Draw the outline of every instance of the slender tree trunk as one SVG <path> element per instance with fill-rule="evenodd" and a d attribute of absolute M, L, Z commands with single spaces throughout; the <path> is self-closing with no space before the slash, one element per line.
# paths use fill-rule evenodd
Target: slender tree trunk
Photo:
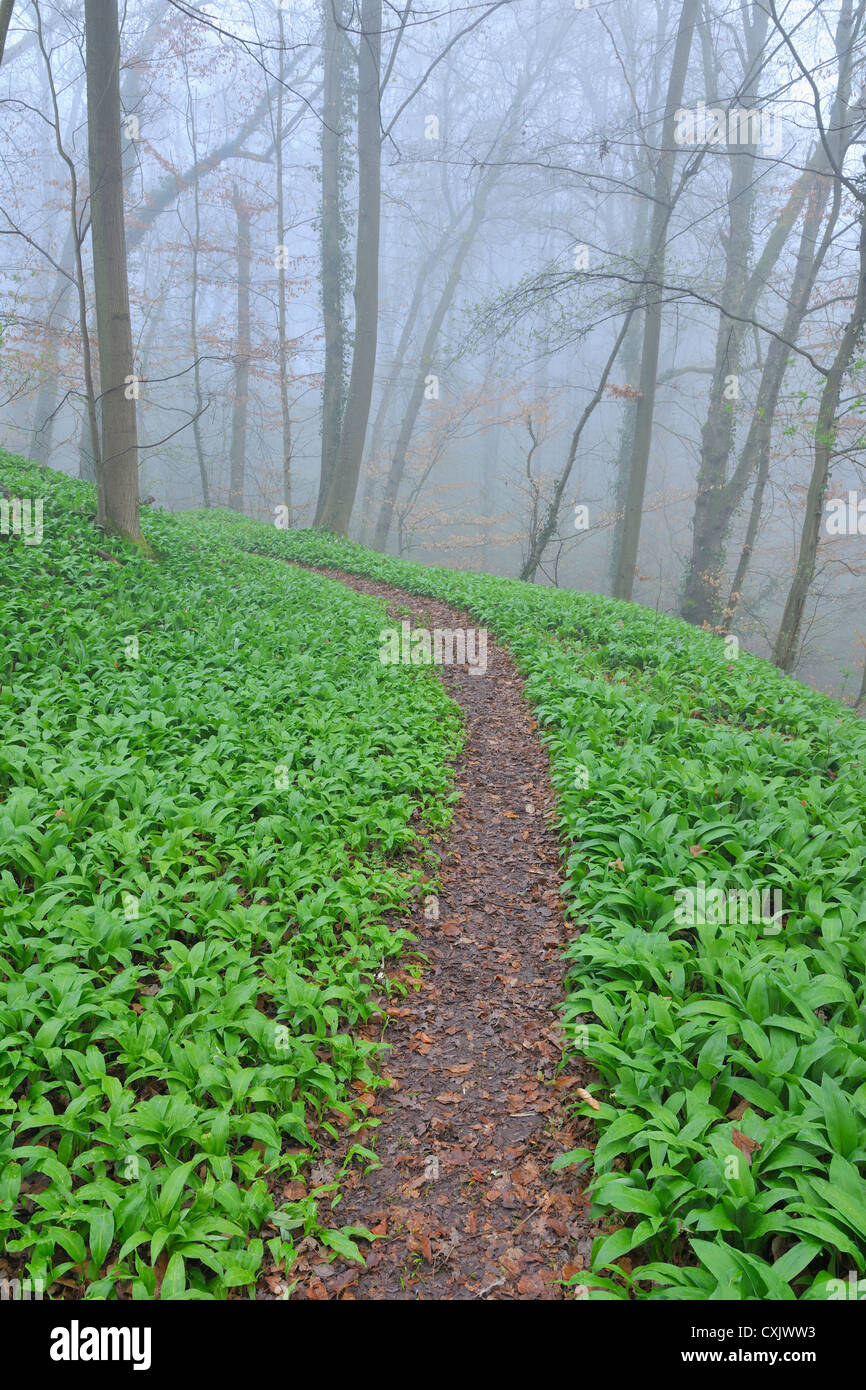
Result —
<path fill-rule="evenodd" d="M 321 465 L 315 524 L 321 524 L 337 459 L 345 398 L 345 350 L 346 334 L 343 310 L 344 229 L 342 198 L 342 153 L 344 137 L 341 128 L 345 112 L 345 49 L 348 42 L 342 28 L 343 0 L 323 0 L 324 40 L 323 44 L 324 76 L 321 146 L 322 204 L 321 229 L 321 280 L 325 354 L 322 411 Z"/>
<path fill-rule="evenodd" d="M 123 167 L 119 78 L 120 51 L 117 0 L 85 0 L 85 25 L 92 244 L 100 371 L 102 439 L 99 485 L 99 519 L 107 529 L 133 541 L 140 541 L 136 405 L 129 381 L 135 375 L 129 301 L 123 197 Z"/>
<path fill-rule="evenodd" d="M 492 146 L 487 160 L 488 170 L 481 177 L 471 204 L 471 217 L 466 230 L 458 242 L 447 281 L 439 297 L 422 345 L 418 370 L 394 449 L 373 539 L 373 548 L 384 549 L 391 526 L 401 481 L 404 473 L 408 449 L 421 406 L 437 340 L 460 280 L 465 261 L 484 219 L 487 202 L 506 165 L 508 153 L 519 121 L 525 118 L 525 101 L 549 55 L 549 49 L 537 64 L 527 63 Z"/>
<path fill-rule="evenodd" d="M 197 182 L 193 186 L 194 209 L 194 236 L 192 247 L 190 315 L 190 331 L 193 356 L 193 387 L 194 399 L 193 432 L 198 464 L 203 506 L 208 509 L 211 505 L 209 480 L 201 426 L 201 417 L 204 407 L 204 401 L 201 378 L 198 325 L 198 296 L 199 284 L 198 269 L 201 221 L 199 188 Z"/>
<path fill-rule="evenodd" d="M 725 241 L 725 269 L 716 339 L 714 368 L 708 411 L 702 430 L 698 485 L 692 531 L 692 553 L 683 588 L 680 614 L 695 625 L 711 625 L 717 621 L 721 595 L 719 589 L 728 528 L 723 489 L 727 479 L 729 461 L 735 435 L 734 400 L 739 398 L 739 375 L 746 324 L 742 321 L 754 308 L 747 295 L 750 287 L 749 268 L 752 252 L 751 224 L 755 198 L 755 143 L 742 147 L 729 145 L 730 177 L 727 204 L 727 235 Z M 757 81 L 769 17 L 766 10 L 757 8 L 754 21 L 749 25 L 747 8 L 744 12 L 746 43 L 743 61 L 746 84 L 738 94 L 737 107 L 751 112 L 757 100 Z M 712 55 L 707 54 L 705 64 L 709 80 L 712 76 Z M 757 299 L 764 282 L 752 292 Z M 705 48 L 709 48 L 709 38 L 705 36 Z"/>
<path fill-rule="evenodd" d="M 232 203 L 237 221 L 237 337 L 230 459 L 229 507 L 239 511 L 243 511 L 244 495 L 245 456 L 249 385 L 251 338 L 250 312 L 251 218 L 243 203 L 239 190 L 234 187 Z"/>
<path fill-rule="evenodd" d="M 744 154 L 732 156 L 730 223 L 725 285 L 710 406 L 702 435 L 702 449 L 692 534 L 692 552 L 683 587 L 681 615 L 693 624 L 711 626 L 718 622 L 726 543 L 733 517 L 742 499 L 746 481 L 738 467 L 732 480 L 727 475 L 734 434 L 734 412 L 725 397 L 725 377 L 737 374 L 740 347 L 747 327 L 741 320 L 751 317 L 804 205 L 815 190 L 815 171 L 832 172 L 821 144 L 798 179 L 752 273 L 745 275 L 750 241 L 748 224 L 753 200 L 753 158 Z M 839 62 L 839 80 L 831 118 L 831 136 L 840 151 L 844 145 L 851 75 L 851 0 L 844 0 L 836 27 L 836 51 Z M 766 37 L 767 13 L 759 8 L 748 34 L 747 71 L 757 72 Z M 790 305 L 783 336 L 794 342 L 807 307 L 806 303 L 792 319 Z M 772 425 L 772 412 L 769 417 L 753 418 L 753 430 L 768 433 Z M 777 365 L 779 345 L 775 339 L 767 356 Z M 754 92 L 744 93 L 743 105 L 752 105 Z M 778 395 L 778 388 L 771 404 L 774 412 Z M 817 236 L 820 215 L 812 239 Z M 814 256 L 814 244 L 806 268 Z"/>
<path fill-rule="evenodd" d="M 362 459 L 372 392 L 377 347 L 379 251 L 381 203 L 381 137 L 379 84 L 381 57 L 382 0 L 361 0 L 358 66 L 358 219 L 354 300 L 355 310 L 352 365 L 338 452 L 321 521 L 322 527 L 346 536 L 351 517 Z"/>
<path fill-rule="evenodd" d="M 277 96 L 277 123 L 275 153 L 276 166 L 277 240 L 280 251 L 278 261 L 279 366 L 282 438 L 282 504 L 287 507 L 288 525 L 292 527 L 292 437 L 291 414 L 289 399 L 287 327 L 287 273 L 285 247 L 284 167 L 283 144 L 283 86 L 281 81 Z M 278 11 L 279 34 L 281 49 L 281 77 L 283 74 L 283 54 L 285 41 L 283 11 Z"/>
<path fill-rule="evenodd" d="M 209 479 L 201 427 L 201 417 L 204 407 L 204 399 L 201 377 L 198 324 L 199 252 L 201 237 L 201 217 L 200 196 L 198 180 L 194 180 L 192 185 L 193 201 L 193 232 L 190 241 L 191 260 L 190 275 L 190 340 L 193 357 L 193 387 L 194 407 L 192 425 L 202 496 L 203 507 L 209 508 L 211 504 Z M 189 136 L 194 164 L 198 162 L 198 153 L 196 109 L 189 81 L 189 74 L 185 64 L 185 75 L 187 84 Z"/>
<path fill-rule="evenodd" d="M 866 324 L 866 212 L 861 203 L 861 221 L 859 243 L 859 270 L 857 292 L 852 315 L 845 329 L 822 391 L 817 420 L 813 462 L 798 559 L 772 656 L 773 662 L 786 672 L 792 670 L 796 662 L 805 605 L 814 574 L 828 476 L 834 452 L 839 404 L 843 383 Z"/>
<path fill-rule="evenodd" d="M 780 338 L 771 342 L 764 364 L 755 407 L 746 440 L 735 473 L 725 488 L 727 504 L 732 513 L 744 494 L 749 477 L 755 474 L 755 483 L 744 540 L 722 619 L 722 628 L 727 629 L 738 606 L 757 536 L 770 469 L 772 430 L 779 397 L 788 365 L 790 349 L 785 344 L 796 340 L 821 266 L 833 236 L 841 204 L 839 186 L 835 190 L 834 204 L 820 247 L 816 248 L 816 241 L 831 189 L 830 179 L 816 177 L 816 182 L 809 199 L 801 235 L 790 300 Z"/>
<path fill-rule="evenodd" d="M 101 475 L 101 447 L 99 433 L 96 372 L 92 357 L 86 298 L 86 288 L 82 252 L 82 242 L 78 222 L 78 172 L 75 162 L 65 149 L 62 138 L 59 106 L 51 62 L 44 40 L 41 12 L 38 4 L 34 4 L 37 40 L 45 65 L 52 107 L 56 149 L 67 169 L 70 182 L 69 203 L 69 223 L 65 251 L 69 251 L 74 263 L 74 283 L 77 294 L 79 327 L 81 338 L 82 367 L 85 389 L 87 428 L 82 427 L 79 438 L 79 476 L 86 481 L 99 482 Z M 100 487 L 98 509 L 99 518 L 103 521 L 103 495 Z"/>
<path fill-rule="evenodd" d="M 626 500 L 629 482 L 631 460 L 634 453 L 638 398 L 636 389 L 633 398 L 624 400 L 611 494 L 611 502 L 614 518 L 607 562 L 610 588 L 615 586 L 621 553 Z M 633 180 L 635 188 L 640 194 L 631 240 L 633 261 L 642 264 L 647 254 L 652 183 L 652 165 L 649 149 L 640 144 L 635 151 Z M 656 29 L 652 49 L 653 59 L 647 105 L 647 110 L 656 110 L 661 102 L 662 60 L 668 15 L 666 6 L 658 5 L 656 11 Z M 621 354 L 621 368 L 625 383 L 631 386 L 638 380 L 640 369 L 640 348 L 643 330 L 643 315 L 635 313 L 632 318 Z M 638 63 L 636 36 L 631 34 L 630 58 L 633 63 Z M 616 232 L 611 228 L 611 240 Z M 603 119 L 601 107 L 598 115 Z"/>
<path fill-rule="evenodd" d="M 364 511 L 361 532 L 362 543 L 366 544 L 372 523 L 375 488 L 370 473 L 380 454 L 385 426 L 392 403 L 400 387 L 400 379 L 415 325 L 424 302 L 424 290 L 431 271 L 439 263 L 454 232 L 454 225 L 445 228 L 430 254 L 421 256 L 409 310 L 404 321 L 392 365 L 377 405 L 367 451 L 367 485 L 364 497 Z M 459 222 L 464 215 L 465 205 L 454 221 Z"/>
<path fill-rule="evenodd" d="M 623 409 L 616 458 L 611 502 L 615 520 L 613 526 L 608 563 L 609 583 L 615 585 L 621 550 L 623 523 L 629 478 L 629 465 L 634 452 L 638 397 L 635 389 L 634 398 L 623 401 Z M 626 385 L 632 385 L 639 375 L 640 365 L 639 351 L 642 334 L 642 317 L 635 313 L 623 344 L 621 369 Z"/>
<path fill-rule="evenodd" d="M 674 139 L 675 113 L 681 102 L 688 66 L 693 32 L 701 0 L 683 0 L 667 91 L 662 131 L 661 148 L 654 175 L 654 199 L 650 238 L 650 252 L 645 279 L 644 327 L 639 388 L 640 393 L 635 422 L 635 442 L 626 494 L 620 553 L 614 588 L 617 598 L 631 599 L 637 560 L 643 505 L 652 435 L 662 316 L 662 284 L 665 269 L 667 232 L 672 212 L 672 195 L 676 153 Z"/>
<path fill-rule="evenodd" d="M 392 523 L 394 510 L 405 467 L 408 449 L 424 397 L 426 381 L 431 369 L 435 347 L 446 314 L 459 283 L 465 261 L 485 214 L 486 205 L 495 180 L 494 175 L 488 175 L 480 183 L 471 220 L 457 247 L 448 278 L 431 317 L 421 350 L 417 373 L 393 451 L 385 488 L 374 532 L 373 548 L 384 550 Z"/>
<path fill-rule="evenodd" d="M 51 453 L 55 414 L 60 387 L 60 354 L 53 344 L 44 367 L 34 410 L 31 432 L 30 457 L 43 464 L 47 464 Z M 48 299 L 49 307 L 45 325 L 50 330 L 59 314 L 66 296 L 76 283 L 77 267 L 75 245 L 78 238 L 77 209 L 73 203 L 59 264 Z M 81 96 L 80 90 L 67 129 L 74 131 L 79 124 Z M 48 188 L 53 171 L 46 165 L 44 172 L 45 197 L 48 201 Z M 71 186 L 77 191 L 77 172 L 73 164 L 76 180 Z M 37 29 L 41 39 L 41 20 Z M 60 149 L 61 142 L 58 136 L 56 143 Z"/>
<path fill-rule="evenodd" d="M 595 391 L 585 408 L 573 433 L 565 466 L 554 488 L 554 492 L 543 522 L 538 528 L 520 576 L 523 580 L 533 580 L 545 549 L 556 529 L 563 495 L 572 471 L 582 433 L 590 417 L 601 400 L 610 373 L 627 335 L 634 309 L 630 309 L 624 319 L 612 349 L 605 364 Z"/>
<path fill-rule="evenodd" d="M 53 353 L 40 385 L 33 418 L 31 456 L 39 462 L 48 463 L 52 449 L 52 439 L 61 379 L 56 353 Z M 49 297 L 50 308 L 47 322 L 50 326 L 61 309 L 66 295 L 73 286 L 78 270 L 77 244 L 79 240 L 77 197 L 77 169 L 67 160 L 72 187 L 75 191 L 70 222 L 60 260 L 60 266 Z M 127 65 L 121 75 L 120 91 L 122 111 L 134 110 L 141 100 L 143 93 L 143 64 L 134 60 Z M 95 483 L 96 473 L 92 443 L 86 436 L 91 432 L 89 418 L 83 428 L 79 443 L 79 476 Z M 149 53 L 155 33 L 162 21 L 162 13 L 155 13 L 138 46 L 138 57 L 144 57 Z M 127 190 L 130 177 L 138 166 L 133 139 L 127 139 L 124 151 L 124 185 Z M 73 133 L 78 128 L 81 95 L 79 91 L 66 128 Z M 39 38 L 41 47 L 41 19 L 36 5 Z M 45 59 L 51 84 L 50 60 L 46 53 Z"/>

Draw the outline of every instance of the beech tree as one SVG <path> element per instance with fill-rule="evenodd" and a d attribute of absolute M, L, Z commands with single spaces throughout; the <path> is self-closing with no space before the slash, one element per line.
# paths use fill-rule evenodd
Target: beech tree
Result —
<path fill-rule="evenodd" d="M 98 465 L 98 521 L 108 530 L 133 541 L 140 541 L 135 373 L 129 301 L 123 195 L 124 174 L 121 142 L 120 49 L 117 0 L 85 0 L 86 71 L 93 269 L 100 370 L 101 454 Z"/>
<path fill-rule="evenodd" d="M 379 247 L 381 209 L 381 167 L 380 84 L 382 9 L 381 0 L 361 0 L 358 58 L 357 136 L 358 152 L 358 204 L 354 294 L 354 325 L 351 370 L 338 446 L 319 525 L 340 534 L 347 534 L 358 484 L 371 401 L 378 339 Z"/>
<path fill-rule="evenodd" d="M 676 111 L 681 103 L 700 0 L 683 0 L 679 18 L 662 122 L 661 143 L 653 180 L 653 208 L 650 227 L 648 258 L 641 293 L 644 324 L 640 358 L 639 399 L 635 415 L 633 453 L 630 462 L 619 556 L 614 587 L 615 596 L 627 599 L 632 597 L 651 444 L 661 335 L 663 285 L 666 261 L 666 243 L 674 193 L 674 176 L 677 150 L 674 141 Z"/>
<path fill-rule="evenodd" d="M 232 206 L 235 212 L 237 229 L 236 254 L 237 278 L 237 336 L 234 360 L 234 385 L 230 453 L 229 507 L 243 511 L 251 340 L 250 290 L 251 278 L 251 216 L 237 185 L 232 190 Z"/>

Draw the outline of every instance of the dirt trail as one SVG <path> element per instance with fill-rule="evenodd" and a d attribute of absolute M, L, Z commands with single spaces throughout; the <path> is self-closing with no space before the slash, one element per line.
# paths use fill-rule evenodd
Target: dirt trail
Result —
<path fill-rule="evenodd" d="M 377 1093 L 378 1128 L 372 1141 L 383 1166 L 365 1175 L 354 1172 L 332 1217 L 336 1225 L 364 1225 L 385 1236 L 372 1247 L 365 1269 L 327 1260 L 327 1251 L 306 1250 L 292 1274 L 299 1282 L 293 1298 L 418 1299 L 553 1299 L 575 1296 L 557 1282 L 587 1267 L 593 1233 L 587 1201 L 573 1172 L 551 1172 L 554 1156 L 587 1140 L 586 1122 L 570 1120 L 566 1107 L 569 1090 L 591 1078 L 578 1073 L 556 1078 L 561 1051 L 557 1021 L 564 965 L 560 949 L 568 934 L 561 907 L 557 842 L 545 819 L 554 807 L 547 760 L 518 673 L 504 649 L 488 638 L 487 674 L 471 675 L 466 667 L 438 667 L 450 696 L 462 707 L 467 739 L 456 775 L 461 796 L 450 832 L 443 838 L 438 920 L 426 920 L 420 903 L 410 925 L 428 962 L 419 990 L 388 1007 L 386 1071 L 396 1084 Z M 393 620 L 410 617 L 413 627 L 477 628 L 477 621 L 447 605 L 344 573 L 320 569 L 357 591 L 387 599 Z"/>

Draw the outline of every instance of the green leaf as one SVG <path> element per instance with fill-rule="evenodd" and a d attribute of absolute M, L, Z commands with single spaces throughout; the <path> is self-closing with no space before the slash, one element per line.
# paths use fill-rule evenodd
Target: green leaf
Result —
<path fill-rule="evenodd" d="M 111 1209 L 100 1209 L 92 1214 L 90 1218 L 90 1250 L 91 1258 L 97 1270 L 101 1270 L 114 1236 L 114 1217 Z"/>

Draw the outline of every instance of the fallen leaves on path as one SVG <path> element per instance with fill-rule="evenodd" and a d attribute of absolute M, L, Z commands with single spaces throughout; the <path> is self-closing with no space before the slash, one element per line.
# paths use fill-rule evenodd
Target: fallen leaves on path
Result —
<path fill-rule="evenodd" d="M 347 1268 L 314 1240 L 277 1284 L 296 1283 L 292 1298 L 389 1300 L 470 1299 L 555 1300 L 576 1295 L 562 1285 L 587 1267 L 593 1238 L 602 1229 L 590 1220 L 588 1200 L 572 1170 L 551 1170 L 556 1155 L 592 1141 L 592 1120 L 571 1115 L 568 1097 L 576 1095 L 596 1111 L 601 1105 L 584 1086 L 594 1075 L 561 1074 L 562 1043 L 556 1012 L 563 997 L 561 947 L 568 938 L 562 912 L 558 845 L 549 819 L 555 810 L 547 762 L 515 668 L 497 645 L 488 641 L 488 670 L 483 680 L 458 667 L 439 668 L 449 693 L 463 708 L 466 742 L 456 774 L 459 796 L 450 835 L 430 837 L 438 855 L 437 917 L 426 915 L 423 894 L 411 921 L 423 972 L 417 980 L 407 968 L 392 973 L 409 992 L 398 1004 L 382 1000 L 379 1019 L 360 1031 L 374 1041 L 387 1018 L 388 1068 L 394 1086 L 375 1092 L 378 1129 L 359 1141 L 375 1148 L 382 1165 L 365 1173 L 361 1164 L 350 1168 L 330 1220 L 336 1226 L 365 1227 L 381 1239 L 360 1243 L 366 1265 Z M 401 606 L 426 627 L 474 626 L 473 620 L 435 601 L 402 594 L 371 581 L 337 575 L 351 587 Z M 335 1171 L 342 1157 L 338 1143 L 320 1135 Z M 278 1297 L 264 1280 L 258 1297 Z M 327 1193 L 320 1207 L 320 1220 L 327 1225 Z"/>

